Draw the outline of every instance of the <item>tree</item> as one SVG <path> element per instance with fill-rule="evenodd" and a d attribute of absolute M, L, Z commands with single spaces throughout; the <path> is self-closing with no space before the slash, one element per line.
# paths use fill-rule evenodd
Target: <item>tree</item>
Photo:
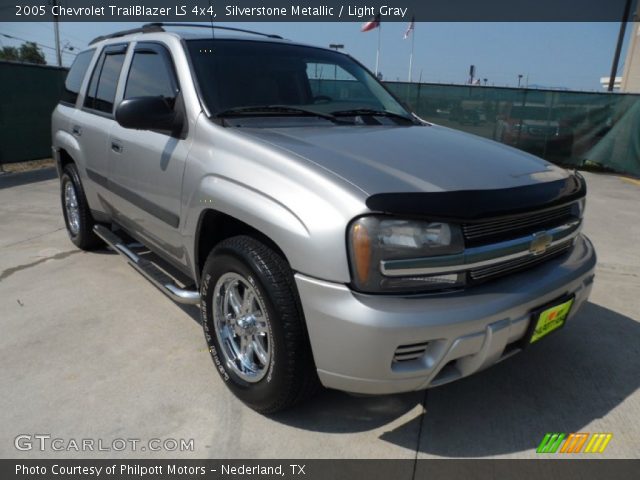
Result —
<path fill-rule="evenodd" d="M 19 61 L 20 61 L 19 51 L 18 48 L 14 47 L 2 47 L 0 50 L 0 60 Z"/>
<path fill-rule="evenodd" d="M 20 47 L 20 56 L 22 61 L 29 63 L 42 64 L 46 64 L 46 62 L 44 54 L 40 48 L 36 43 L 32 42 L 24 42 Z"/>
<path fill-rule="evenodd" d="M 37 64 L 46 64 L 46 62 L 44 54 L 40 47 L 34 42 L 26 42 L 18 47 L 3 47 L 0 50 L 0 60 L 5 60 L 14 61 Z"/>

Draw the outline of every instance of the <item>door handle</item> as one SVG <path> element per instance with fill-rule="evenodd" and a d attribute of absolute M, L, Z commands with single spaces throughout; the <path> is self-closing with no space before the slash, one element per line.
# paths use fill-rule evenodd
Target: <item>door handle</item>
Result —
<path fill-rule="evenodd" d="M 122 153 L 123 149 L 123 147 L 121 143 L 114 141 L 112 141 L 111 144 L 111 148 L 114 152 L 118 153 Z"/>
<path fill-rule="evenodd" d="M 79 137 L 80 136 L 82 135 L 82 130 L 80 126 L 74 125 L 72 128 L 72 134 Z"/>

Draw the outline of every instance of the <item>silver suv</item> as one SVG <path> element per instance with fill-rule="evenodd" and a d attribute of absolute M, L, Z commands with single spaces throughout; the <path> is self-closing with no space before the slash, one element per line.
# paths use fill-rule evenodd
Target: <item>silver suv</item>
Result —
<path fill-rule="evenodd" d="M 591 292 L 596 258 L 592 244 L 580 233 L 587 189 L 583 177 L 513 148 L 423 121 L 398 100 L 368 70 L 348 55 L 282 40 L 279 36 L 226 28 L 153 24 L 96 39 L 76 60 L 67 76 L 64 97 L 52 115 L 53 151 L 59 169 L 64 217 L 72 243 L 86 250 L 108 245 L 176 302 L 199 305 L 204 332 L 216 369 L 234 394 L 257 411 L 271 414 L 307 398 L 319 385 L 361 394 L 382 394 L 418 390 L 441 385 L 477 372 L 531 345 L 570 321 Z"/>

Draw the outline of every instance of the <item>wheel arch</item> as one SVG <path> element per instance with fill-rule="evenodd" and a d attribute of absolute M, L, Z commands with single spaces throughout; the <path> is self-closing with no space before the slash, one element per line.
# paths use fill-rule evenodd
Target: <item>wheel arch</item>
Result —
<path fill-rule="evenodd" d="M 80 146 L 76 138 L 67 132 L 60 130 L 54 134 L 54 157 L 59 174 L 62 174 L 62 168 L 69 163 L 74 163 L 79 168 L 81 167 L 80 163 L 82 159 Z"/>
<path fill-rule="evenodd" d="M 195 236 L 194 257 L 196 280 L 199 285 L 204 265 L 209 254 L 217 244 L 228 238 L 239 235 L 247 235 L 265 244 L 282 256 L 289 265 L 291 264 L 284 251 L 273 239 L 261 231 L 245 222 L 226 213 L 213 209 L 204 209 L 200 214 L 198 221 Z"/>
<path fill-rule="evenodd" d="M 62 171 L 67 164 L 76 163 L 73 157 L 69 154 L 65 148 L 60 148 L 58 151 L 58 157 L 56 160 L 59 171 Z"/>

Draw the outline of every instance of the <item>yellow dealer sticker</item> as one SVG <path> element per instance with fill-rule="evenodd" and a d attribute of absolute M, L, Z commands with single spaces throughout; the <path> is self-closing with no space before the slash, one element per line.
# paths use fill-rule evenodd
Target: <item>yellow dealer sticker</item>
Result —
<path fill-rule="evenodd" d="M 574 301 L 573 297 L 572 299 L 551 307 L 539 313 L 536 321 L 535 327 L 529 343 L 533 343 L 563 326 L 567 318 Z"/>

